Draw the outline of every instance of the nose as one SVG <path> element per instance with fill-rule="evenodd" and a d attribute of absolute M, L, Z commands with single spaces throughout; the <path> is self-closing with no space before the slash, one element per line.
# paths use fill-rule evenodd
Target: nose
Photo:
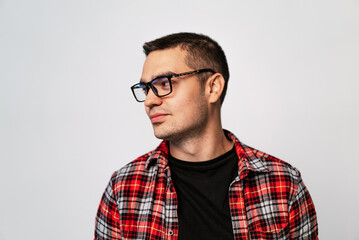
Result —
<path fill-rule="evenodd" d="M 154 94 L 153 90 L 150 88 L 148 92 L 145 100 L 144 103 L 145 106 L 148 107 L 158 106 L 161 105 L 162 101 L 162 99 Z"/>

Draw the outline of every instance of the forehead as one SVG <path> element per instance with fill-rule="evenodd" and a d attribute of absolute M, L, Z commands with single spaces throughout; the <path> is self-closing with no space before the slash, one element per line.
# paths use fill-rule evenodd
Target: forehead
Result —
<path fill-rule="evenodd" d="M 162 50 L 157 50 L 150 53 L 147 57 L 144 63 L 143 68 L 141 80 L 148 81 L 160 75 L 165 74 L 170 72 L 175 73 L 183 72 L 184 71 L 191 70 L 185 62 L 186 52 L 178 47 L 173 48 Z"/>

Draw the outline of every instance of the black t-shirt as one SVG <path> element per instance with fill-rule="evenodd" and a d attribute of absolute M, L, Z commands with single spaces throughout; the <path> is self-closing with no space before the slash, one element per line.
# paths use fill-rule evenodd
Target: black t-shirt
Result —
<path fill-rule="evenodd" d="M 234 147 L 230 151 L 212 160 L 201 162 L 189 162 L 176 159 L 170 155 L 169 161 L 173 183 L 178 197 L 179 237 L 180 240 L 203 239 L 209 240 L 234 239 L 229 206 L 229 198 L 228 193 L 230 184 L 238 174 L 238 159 Z"/>

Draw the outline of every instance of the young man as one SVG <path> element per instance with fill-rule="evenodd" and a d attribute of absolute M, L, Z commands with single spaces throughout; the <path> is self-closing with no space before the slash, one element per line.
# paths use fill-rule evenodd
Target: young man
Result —
<path fill-rule="evenodd" d="M 313 203 L 298 171 L 290 165 L 274 157 L 242 144 L 233 134 L 222 129 L 220 112 L 228 84 L 229 74 L 226 58 L 222 49 L 216 42 L 207 36 L 191 33 L 179 33 L 166 36 L 144 44 L 146 57 L 140 82 L 130 87 L 137 101 L 144 102 L 146 112 L 153 126 L 155 136 L 164 140 L 156 149 L 138 158 L 114 173 L 100 203 L 96 220 L 95 239 L 216 239 L 317 239 L 318 232 L 316 215 Z"/>

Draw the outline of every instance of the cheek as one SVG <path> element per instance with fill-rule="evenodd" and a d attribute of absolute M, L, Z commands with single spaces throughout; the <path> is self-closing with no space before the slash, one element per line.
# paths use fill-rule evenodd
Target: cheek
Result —
<path fill-rule="evenodd" d="M 173 96 L 171 96 L 168 100 L 168 104 L 169 104 L 177 110 L 179 110 L 183 109 L 190 104 L 193 99 L 193 97 L 192 93 L 187 90 L 188 91 L 178 91 L 174 92 Z"/>
<path fill-rule="evenodd" d="M 197 108 L 201 108 L 201 105 L 206 104 L 205 101 L 205 97 L 204 93 L 200 87 L 200 85 L 198 82 L 194 82 L 185 88 L 177 88 L 173 93 L 172 98 L 168 98 L 168 106 L 172 106 L 172 108 L 171 109 L 177 113 L 179 117 L 182 116 L 190 117 L 194 115 L 196 115 L 196 113 L 199 109 Z M 196 81 L 195 79 L 192 80 Z"/>
<path fill-rule="evenodd" d="M 178 101 L 180 101 L 185 104 L 187 104 L 194 103 L 198 101 L 198 98 L 203 96 L 203 92 L 200 88 L 199 84 L 191 84 L 189 87 L 184 90 L 180 91 L 179 90 L 176 94 L 178 97 Z"/>
<path fill-rule="evenodd" d="M 197 118 L 199 114 L 202 114 L 204 108 L 206 108 L 206 104 L 205 97 L 199 93 L 198 92 L 195 94 L 186 96 L 181 103 L 176 106 L 177 109 L 176 109 L 179 114 L 183 117 L 182 121 L 185 121 L 190 119 Z"/>

